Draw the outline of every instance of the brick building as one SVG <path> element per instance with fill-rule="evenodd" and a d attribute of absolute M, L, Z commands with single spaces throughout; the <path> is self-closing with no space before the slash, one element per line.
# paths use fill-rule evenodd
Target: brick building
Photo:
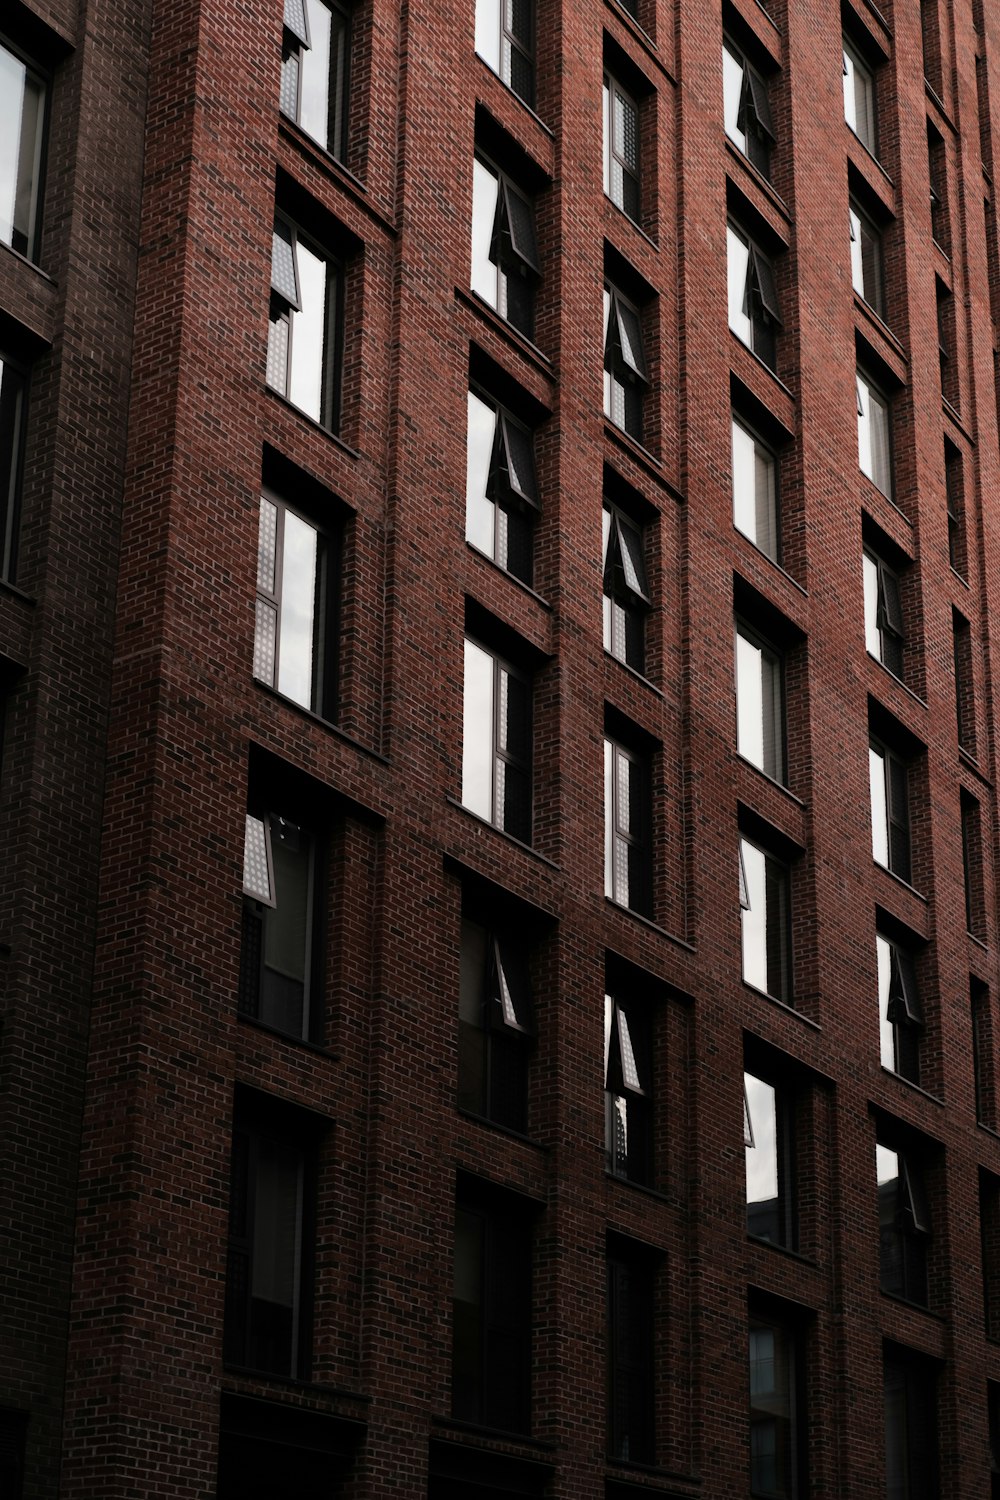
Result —
<path fill-rule="evenodd" d="M 1000 140 L 1000 9 L 990 0 L 482 0 L 417 7 L 375 0 L 5 0 L 0 17 L 0 1476 L 4 1500 L 377 1500 L 381 1498 L 976 1500 L 1000 1492 L 1000 944 L 996 870 L 1000 535 L 994 139 Z"/>

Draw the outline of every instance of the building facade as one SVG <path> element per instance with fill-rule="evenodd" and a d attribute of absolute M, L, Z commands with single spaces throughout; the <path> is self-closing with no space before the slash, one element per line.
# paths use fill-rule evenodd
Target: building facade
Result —
<path fill-rule="evenodd" d="M 383 1498 L 974 1500 L 1000 1492 L 1000 938 L 996 873 L 1000 530 L 994 141 L 1000 131 L 1000 14 L 990 0 L 492 0 L 413 7 L 388 0 L 8 0 L 0 17 L 0 1072 L 0 1491 L 19 1500 L 379 1500 Z"/>

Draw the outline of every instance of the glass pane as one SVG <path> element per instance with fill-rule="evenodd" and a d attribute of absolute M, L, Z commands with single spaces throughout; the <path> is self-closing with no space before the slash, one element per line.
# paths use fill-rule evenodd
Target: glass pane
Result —
<path fill-rule="evenodd" d="M 462 801 L 465 806 L 485 819 L 493 821 L 494 674 L 494 659 L 474 642 L 465 640 Z"/>
<path fill-rule="evenodd" d="M 258 1143 L 254 1221 L 251 1300 L 252 1363 L 260 1368 L 291 1372 L 295 1361 L 295 1314 L 298 1303 L 301 1213 L 301 1156 L 292 1146 L 263 1136 Z"/>
<path fill-rule="evenodd" d="M 277 610 L 273 605 L 264 600 L 257 598 L 256 606 L 253 676 L 273 687 L 276 652 Z"/>
<path fill-rule="evenodd" d="M 746 136 L 740 125 L 741 106 L 744 84 L 744 64 L 730 50 L 728 46 L 723 45 L 723 82 L 724 126 L 726 134 L 742 152 L 746 153 Z"/>
<path fill-rule="evenodd" d="M 272 253 L 271 286 L 293 309 L 299 306 L 299 289 L 296 274 L 295 252 L 293 248 L 290 229 L 279 221 L 274 227 L 272 237 Z"/>
<path fill-rule="evenodd" d="M 277 508 L 273 502 L 262 496 L 260 505 L 257 585 L 258 589 L 271 595 L 275 594 L 275 571 L 277 524 Z"/>
<path fill-rule="evenodd" d="M 326 349 L 328 263 L 299 239 L 297 251 L 302 308 L 293 320 L 288 396 L 294 405 L 318 422 L 324 419 L 323 404 Z"/>
<path fill-rule="evenodd" d="M 764 992 L 768 991 L 766 866 L 765 854 L 744 839 L 741 844 L 750 907 L 741 910 L 743 979 Z"/>
<path fill-rule="evenodd" d="M 638 374 L 644 376 L 646 370 L 639 317 L 635 311 L 618 301 L 618 327 L 622 357 L 627 365 Z"/>
<path fill-rule="evenodd" d="M 316 632 L 318 537 L 316 529 L 287 508 L 284 512 L 279 659 L 277 688 L 280 692 L 305 707 L 313 707 L 314 659 Z"/>
<path fill-rule="evenodd" d="M 500 72 L 500 0 L 476 0 L 475 21 L 475 51 L 496 73 Z"/>
<path fill-rule="evenodd" d="M 616 87 L 614 95 L 614 141 L 616 151 L 626 166 L 634 173 L 638 168 L 638 121 L 636 108 L 632 101 L 624 95 Z"/>
<path fill-rule="evenodd" d="M 461 928 L 459 1003 L 460 1019 L 481 1027 L 484 1021 L 483 1002 L 486 969 L 487 933 L 479 924 L 463 918 Z"/>
<path fill-rule="evenodd" d="M 471 288 L 494 308 L 498 306 L 498 270 L 496 262 L 496 222 L 499 188 L 498 176 L 476 158 L 473 165 Z"/>
<path fill-rule="evenodd" d="M 297 826 L 279 818 L 271 818 L 272 857 L 275 889 L 275 908 L 265 923 L 265 965 L 279 973 L 302 984 L 306 978 L 310 880 L 310 863 L 309 840 Z"/>
<path fill-rule="evenodd" d="M 272 312 L 269 330 L 266 371 L 266 384 L 283 396 L 287 394 L 289 322 L 286 314 Z"/>
<path fill-rule="evenodd" d="M 603 186 L 605 194 L 611 196 L 611 166 L 612 148 L 611 125 L 610 86 L 607 80 L 604 81 L 602 95 L 603 123 Z"/>
<path fill-rule="evenodd" d="M 329 7 L 320 0 L 305 0 L 309 23 L 311 46 L 301 54 L 301 85 L 299 125 L 326 150 L 329 143 L 332 15 Z"/>
<path fill-rule="evenodd" d="M 877 748 L 869 747 L 869 770 L 871 807 L 873 859 L 888 869 L 889 866 L 888 827 L 888 814 L 886 796 L 885 768 L 883 755 Z"/>
<path fill-rule="evenodd" d="M 880 1036 L 880 1060 L 883 1067 L 896 1071 L 896 1055 L 893 1024 L 889 1019 L 889 1000 L 891 973 L 891 955 L 890 944 L 883 936 L 876 936 Z"/>
<path fill-rule="evenodd" d="M 864 619 L 866 648 L 869 653 L 877 659 L 881 659 L 881 636 L 879 628 L 878 607 L 878 566 L 875 560 L 867 554 L 863 554 Z"/>
<path fill-rule="evenodd" d="M 41 163 L 41 147 L 44 89 L 40 82 L 29 74 L 25 66 L 4 47 L 0 45 L 0 240 L 22 254 L 33 255 L 35 219 Z"/>
<path fill-rule="evenodd" d="M 269 905 L 273 899 L 265 827 L 262 819 L 246 814 L 243 888 L 246 894 Z"/>
<path fill-rule="evenodd" d="M 487 495 L 491 460 L 495 441 L 497 417 L 495 410 L 470 391 L 468 395 L 467 498 L 466 537 L 469 542 L 490 557 L 495 556 L 495 509 L 493 501 Z"/>
<path fill-rule="evenodd" d="M 744 1078 L 754 1144 L 745 1148 L 746 1180 L 746 1194 L 748 1209 L 748 1227 L 752 1233 L 767 1233 L 772 1220 L 777 1227 L 779 1186 L 776 1091 L 773 1086 L 749 1073 L 745 1073 Z"/>
<path fill-rule="evenodd" d="M 763 653 L 759 646 L 738 632 L 736 639 L 737 717 L 737 748 L 740 754 L 762 770 L 766 769 L 764 747 L 764 710 L 762 677 L 763 671 Z"/>
<path fill-rule="evenodd" d="M 731 225 L 727 227 L 728 309 L 729 327 L 748 347 L 752 347 L 752 326 L 748 308 L 747 287 L 749 264 L 749 246 L 733 229 Z"/>

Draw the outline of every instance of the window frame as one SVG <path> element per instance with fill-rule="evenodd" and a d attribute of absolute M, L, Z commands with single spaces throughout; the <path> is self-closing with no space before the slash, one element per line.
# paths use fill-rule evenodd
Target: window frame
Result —
<path fill-rule="evenodd" d="M 723 40 L 723 118 L 725 134 L 737 149 L 766 180 L 770 180 L 770 158 L 776 139 L 768 95 L 767 80 L 749 61 L 743 51 L 724 33 Z M 734 94 L 727 77 L 726 53 L 740 71 L 739 98 L 734 100 Z"/>
<path fill-rule="evenodd" d="M 536 77 L 536 52 L 537 42 L 535 0 L 477 0 L 475 18 L 475 51 L 482 60 L 529 109 L 535 109 Z M 527 20 L 526 30 L 531 36 L 519 36 L 515 28 L 514 9 L 518 3 L 523 5 Z M 514 61 L 519 61 L 520 75 Z"/>
<path fill-rule="evenodd" d="M 655 1269 L 652 1258 L 644 1247 L 627 1245 L 615 1239 L 609 1240 L 606 1257 L 607 1449 L 609 1457 L 618 1461 L 653 1465 L 656 1453 L 656 1366 Z"/>
<path fill-rule="evenodd" d="M 638 307 L 628 299 L 607 279 L 604 286 L 604 415 L 617 428 L 641 445 L 644 439 L 644 417 L 645 397 L 649 388 L 649 368 L 644 345 L 642 315 Z M 629 326 L 629 320 L 634 320 L 634 326 Z"/>
<path fill-rule="evenodd" d="M 482 386 L 470 382 L 467 394 L 466 534 L 468 544 L 530 588 L 533 580 L 533 534 L 540 507 L 534 451 L 534 432 Z M 484 483 L 475 483 L 479 454 L 473 442 L 474 414 L 472 402 L 493 413 L 494 427 Z M 484 545 L 488 521 L 491 546 Z M 488 515 L 483 507 L 493 507 Z"/>
<path fill-rule="evenodd" d="M 326 431 L 337 433 L 340 421 L 340 381 L 342 357 L 344 271 L 342 262 L 283 212 L 276 211 L 272 236 L 272 262 L 268 342 L 265 381 L 268 388 Z M 295 376 L 295 318 L 310 316 L 302 301 L 302 278 L 298 263 L 298 250 L 300 246 L 315 259 L 323 263 L 325 272 L 322 347 L 319 363 L 319 404 L 315 410 L 297 401 L 291 392 Z M 279 266 L 278 240 L 288 243 L 291 263 L 291 283 L 287 280 L 288 268 Z M 281 368 L 281 384 L 275 383 L 272 378 Z M 282 235 L 279 225 L 287 232 Z"/>
<path fill-rule="evenodd" d="M 872 845 L 874 861 L 907 884 L 912 885 L 912 825 L 909 809 L 909 761 L 878 737 L 869 735 L 869 776 L 871 799 Z M 881 802 L 876 801 L 876 777 L 881 781 Z M 881 761 L 881 772 L 876 772 L 876 761 Z M 884 844 L 884 857 L 880 854 Z M 881 817 L 883 807 L 885 816 Z"/>
<path fill-rule="evenodd" d="M 20 511 L 28 401 L 29 375 L 27 367 L 0 349 L 0 418 L 4 419 L 0 428 L 0 438 L 10 450 L 0 466 L 0 581 L 13 582 L 16 576 L 21 516 Z M 11 411 L 5 413 L 5 387 L 9 378 L 13 378 L 15 385 Z"/>
<path fill-rule="evenodd" d="M 782 326 L 774 267 L 771 259 L 748 233 L 730 217 L 727 221 L 727 256 L 728 324 L 733 335 L 774 373 L 777 368 L 777 338 Z M 735 305 L 737 287 L 733 253 L 734 241 L 742 246 L 748 258 L 738 312 Z"/>
<path fill-rule="evenodd" d="M 613 71 L 605 67 L 603 71 L 602 99 L 603 117 L 603 182 L 605 196 L 634 223 L 641 224 L 642 201 L 640 167 L 641 138 L 640 105 L 633 95 L 619 83 Z M 618 126 L 618 112 L 615 106 L 620 99 L 624 113 L 631 109 L 634 122 L 635 152 L 632 161 L 619 137 L 623 132 L 627 140 L 627 125 Z"/>
<path fill-rule="evenodd" d="M 879 1288 L 884 1294 L 924 1308 L 929 1307 L 928 1247 L 932 1237 L 932 1218 L 921 1164 L 911 1149 L 876 1136 L 876 1181 L 879 1229 Z M 887 1164 L 879 1153 L 896 1157 L 896 1173 L 895 1177 L 881 1176 Z"/>
<path fill-rule="evenodd" d="M 731 415 L 732 437 L 733 505 L 733 522 L 735 529 L 764 555 L 781 566 L 780 494 L 779 485 L 779 459 L 773 448 L 761 439 L 734 410 Z M 741 467 L 737 460 L 737 430 L 753 445 L 753 535 L 741 522 L 741 516 L 746 517 L 747 507 L 745 501 L 742 505 L 737 475 Z M 763 453 L 768 461 L 769 492 L 762 500 L 758 490 L 759 452 Z M 765 521 L 766 537 L 762 536 L 761 523 L 762 513 Z"/>
<path fill-rule="evenodd" d="M 844 120 L 855 136 L 873 158 L 878 161 L 878 116 L 875 71 L 848 38 L 843 37 Z M 861 93 L 859 98 L 859 79 L 861 84 Z"/>
<path fill-rule="evenodd" d="M 531 1376 L 533 1333 L 533 1237 L 529 1204 L 517 1202 L 513 1194 L 492 1191 L 486 1184 L 460 1178 L 456 1194 L 453 1255 L 451 1382 L 451 1416 L 482 1428 L 531 1436 Z M 473 1273 L 458 1264 L 464 1238 L 460 1229 L 461 1216 L 478 1224 L 479 1262 Z M 514 1376 L 506 1381 L 511 1387 L 509 1407 L 503 1407 L 503 1371 L 496 1368 L 505 1358 Z M 476 1293 L 474 1297 L 459 1298 L 460 1283 Z M 502 1278 L 497 1284 L 495 1267 Z"/>
<path fill-rule="evenodd" d="M 881 321 L 885 317 L 882 232 L 869 214 L 865 212 L 856 198 L 852 195 L 849 204 L 852 286 L 854 291 Z"/>
<path fill-rule="evenodd" d="M 352 17 L 350 9 L 331 0 L 284 0 L 281 71 L 279 106 L 282 115 L 296 125 L 322 150 L 339 162 L 345 162 L 348 137 Z M 303 82 L 306 66 L 304 54 L 315 50 L 309 11 L 313 4 L 321 4 L 331 15 L 330 40 L 325 70 L 326 76 L 327 100 L 325 137 L 321 139 L 303 120 Z"/>
<path fill-rule="evenodd" d="M 531 845 L 533 810 L 532 726 L 533 690 L 531 678 L 501 654 L 472 633 L 466 632 L 464 679 L 462 805 L 488 823 L 524 844 Z M 485 655 L 492 664 L 492 693 L 489 731 L 491 764 L 489 813 L 480 810 L 469 800 L 467 783 L 472 767 L 470 736 L 469 647 Z M 510 735 L 510 724 L 504 720 L 502 712 L 505 693 L 503 675 L 518 684 L 524 695 L 524 755 L 519 755 L 504 742 Z M 508 768 L 524 778 L 524 810 L 520 816 L 507 814 L 507 786 Z M 509 688 L 506 693 L 509 707 Z"/>
<path fill-rule="evenodd" d="M 905 639 L 901 576 L 871 547 L 865 546 L 863 550 L 863 583 L 866 648 L 868 653 L 898 679 L 903 680 Z M 877 651 L 871 648 L 877 644 Z"/>
<path fill-rule="evenodd" d="M 337 622 L 342 556 L 341 528 L 317 523 L 309 508 L 289 502 L 279 491 L 265 484 L 261 490 L 259 517 L 253 675 L 255 680 L 329 723 L 337 722 L 339 657 Z M 287 625 L 286 593 L 296 602 L 304 596 L 297 579 L 285 579 L 285 540 L 289 515 L 317 536 L 313 566 L 313 611 L 311 627 L 312 661 L 308 699 L 281 686 L 283 620 Z M 269 545 L 266 505 L 274 508 L 273 559 L 270 563 L 274 586 L 267 588 L 267 549 Z M 273 636 L 269 646 L 265 622 L 269 611 L 273 619 Z M 271 674 L 265 676 L 268 662 Z"/>
<path fill-rule="evenodd" d="M 912 948 L 892 937 L 881 929 L 876 929 L 876 960 L 880 1037 L 880 1059 L 882 1067 L 909 1082 L 920 1086 L 920 1053 L 925 1021 L 918 983 L 915 956 Z"/>
<path fill-rule="evenodd" d="M 606 732 L 604 738 L 605 842 L 605 896 L 618 906 L 649 919 L 653 917 L 652 819 L 651 768 L 648 757 L 625 744 L 613 734 Z M 630 806 L 622 817 L 619 768 L 620 761 L 634 769 L 628 772 Z M 625 863 L 624 880 L 619 879 L 622 858 Z M 633 829 L 633 822 L 639 822 L 639 831 Z M 634 796 L 636 805 L 630 805 Z"/>
<path fill-rule="evenodd" d="M 941 1494 L 939 1453 L 937 1379 L 934 1363 L 910 1348 L 884 1345 L 883 1350 L 883 1394 L 885 1429 L 886 1494 L 905 1496 L 907 1500 L 938 1500 Z"/>
<path fill-rule="evenodd" d="M 0 33 L 0 52 L 5 52 L 23 71 L 17 115 L 17 141 L 16 160 L 12 160 L 12 188 L 10 238 L 0 236 L 0 242 L 32 263 L 39 264 L 47 161 L 51 77 L 31 56 L 16 45 L 7 35 Z M 22 136 L 24 121 L 24 101 L 29 81 L 38 93 L 35 108 L 34 139 L 29 153 L 25 152 Z M 29 200 L 26 225 L 17 226 L 18 198 Z M 30 154 L 30 168 L 26 169 L 25 154 Z"/>
<path fill-rule="evenodd" d="M 772 1301 L 753 1298 L 748 1309 L 748 1365 L 747 1386 L 748 1408 L 748 1488 L 751 1496 L 765 1497 L 769 1500 L 797 1500 L 805 1491 L 804 1461 L 806 1452 L 802 1371 L 804 1365 L 801 1328 L 788 1316 L 782 1316 Z M 782 1340 L 786 1375 L 783 1392 L 772 1386 L 755 1389 L 755 1369 L 778 1365 L 775 1334 Z M 755 1334 L 772 1334 L 770 1358 L 755 1359 Z M 769 1444 L 765 1450 L 756 1438 L 765 1426 L 775 1429 L 773 1447 Z M 771 1454 L 774 1465 L 774 1474 L 761 1473 L 761 1465 Z M 779 1421 L 785 1424 L 785 1442 L 780 1441 Z"/>
<path fill-rule="evenodd" d="M 784 654 L 769 641 L 750 627 L 738 613 L 734 621 L 734 677 L 737 717 L 736 747 L 738 754 L 772 780 L 783 786 L 787 785 L 785 662 Z M 741 708 L 741 674 L 740 641 L 759 654 L 761 664 L 760 681 L 760 731 L 762 748 L 759 760 L 741 742 L 741 731 L 745 716 Z M 771 673 L 771 705 L 768 713 L 765 662 Z M 769 726 L 771 753 L 768 757 L 768 730 Z M 774 721 L 768 726 L 768 717 Z"/>
<path fill-rule="evenodd" d="M 748 834 L 741 831 L 739 842 L 739 885 L 741 916 L 742 981 L 758 992 L 787 1006 L 792 1007 L 791 884 L 791 865 Z M 759 958 L 748 966 L 748 914 L 753 911 L 751 885 L 746 866 L 746 849 L 754 851 L 764 859 L 764 925 L 763 929 L 765 982 L 762 986 L 747 971 L 759 968 Z M 778 972 L 778 982 L 775 988 L 769 982 L 773 956 Z M 769 881 L 771 890 L 777 893 L 777 911 L 771 916 L 772 902 L 768 895 Z"/>
<path fill-rule="evenodd" d="M 641 674 L 645 673 L 645 621 L 652 607 L 652 601 L 645 556 L 645 529 L 612 500 L 605 496 L 602 511 L 602 541 L 603 629 L 604 649 L 617 660 Z"/>
<path fill-rule="evenodd" d="M 458 1028 L 457 1107 L 463 1112 L 521 1135 L 528 1134 L 529 1070 L 535 1043 L 535 1027 L 530 976 L 524 953 L 502 921 L 489 925 L 464 911 L 461 917 Z M 482 972 L 476 977 L 471 970 L 477 955 L 469 951 L 475 939 L 472 929 L 482 936 Z"/>
<path fill-rule="evenodd" d="M 322 1009 L 321 915 L 322 857 L 317 836 L 300 822 L 253 802 L 246 814 L 241 951 L 237 1011 L 240 1016 L 260 1026 L 296 1040 L 314 1042 L 318 1035 Z M 262 1013 L 264 1007 L 274 1006 L 275 996 L 267 997 L 267 976 L 270 971 L 283 979 L 295 978 L 268 964 L 267 942 L 269 926 L 275 923 L 282 906 L 278 864 L 274 856 L 275 838 L 303 839 L 306 871 L 302 933 L 302 1021 L 297 1027 L 284 1024 L 279 1016 Z M 251 842 L 262 848 L 266 869 L 266 892 L 260 882 L 254 885 Z"/>
<path fill-rule="evenodd" d="M 623 993 L 622 984 L 606 986 L 604 1004 L 605 1171 L 619 1180 L 651 1187 L 654 1179 L 653 1148 L 655 1097 L 653 1066 L 653 1019 L 648 1003 Z"/>
<path fill-rule="evenodd" d="M 856 398 L 858 425 L 859 470 L 888 500 L 893 501 L 894 481 L 892 405 L 888 396 L 859 367 L 856 371 Z M 874 420 L 873 410 L 881 411 L 883 415 L 881 423 Z M 867 449 L 869 467 L 865 467 L 864 458 Z"/>
<path fill-rule="evenodd" d="M 473 159 L 472 250 L 470 280 L 471 290 L 528 341 L 533 339 L 535 294 L 540 275 L 540 266 L 533 199 L 478 146 Z M 477 199 L 481 178 L 476 172 L 477 167 L 496 182 L 496 203 L 487 257 L 477 268 Z M 485 289 L 485 265 L 492 267 L 495 285 L 491 293 Z M 510 294 L 520 286 L 523 290 L 523 300 Z"/>
<path fill-rule="evenodd" d="M 751 1238 L 794 1252 L 798 1250 L 797 1178 L 793 1112 L 794 1100 L 789 1086 L 768 1068 L 760 1068 L 748 1061 L 743 1068 L 743 1093 L 746 1207 L 746 1232 Z M 770 1090 L 773 1097 L 773 1162 L 768 1163 L 767 1170 L 773 1174 L 776 1191 L 773 1200 L 750 1197 L 752 1170 L 763 1160 L 759 1157 L 752 1161 L 749 1153 L 763 1150 L 768 1134 L 762 1127 L 767 1124 L 751 1101 L 752 1089 L 748 1087 L 748 1081 Z M 766 1209 L 754 1206 L 773 1202 L 773 1206 Z"/>

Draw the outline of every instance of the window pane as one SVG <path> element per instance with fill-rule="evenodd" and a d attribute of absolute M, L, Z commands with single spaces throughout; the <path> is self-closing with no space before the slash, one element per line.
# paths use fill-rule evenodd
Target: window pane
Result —
<path fill-rule="evenodd" d="M 476 0 L 475 23 L 475 51 L 495 72 L 500 73 L 500 0 Z"/>
<path fill-rule="evenodd" d="M 881 659 L 881 636 L 879 626 L 878 599 L 878 566 L 874 558 L 864 553 L 863 561 L 864 618 L 866 650 L 877 659 Z"/>
<path fill-rule="evenodd" d="M 465 640 L 465 653 L 462 802 L 465 806 L 485 819 L 493 821 L 494 659 L 474 642 Z"/>
<path fill-rule="evenodd" d="M 737 529 L 767 555 L 776 559 L 778 555 L 778 542 L 776 496 L 776 464 L 771 453 L 734 419 L 732 425 L 732 448 L 734 523 Z"/>
<path fill-rule="evenodd" d="M 22 254 L 30 256 L 34 254 L 35 224 L 40 174 L 44 92 L 42 84 L 30 74 L 23 63 L 0 44 L 0 240 Z"/>
<path fill-rule="evenodd" d="M 724 43 L 723 50 L 723 77 L 724 125 L 726 133 L 742 152 L 746 153 L 746 136 L 740 124 L 741 106 L 745 78 L 743 62 Z"/>
<path fill-rule="evenodd" d="M 886 795 L 885 766 L 883 754 L 874 747 L 869 747 L 869 769 L 870 783 L 873 859 L 884 867 L 889 868 L 888 814 Z"/>
<path fill-rule="evenodd" d="M 896 1071 L 896 1054 L 893 1023 L 889 1018 L 889 999 L 891 972 L 891 952 L 889 942 L 880 935 L 876 936 L 880 1034 L 880 1060 L 883 1067 Z"/>
<path fill-rule="evenodd" d="M 256 1188 L 253 1219 L 252 1264 L 250 1322 L 250 1363 L 256 1368 L 292 1374 L 297 1364 L 297 1319 L 301 1241 L 301 1155 L 295 1148 L 264 1135 L 258 1141 Z"/>
<path fill-rule="evenodd" d="M 324 148 L 333 145 L 329 140 L 331 74 L 331 47 L 333 32 L 333 17 L 329 8 L 320 0 L 305 0 L 307 11 L 311 46 L 300 53 L 300 94 L 299 125 Z"/>
<path fill-rule="evenodd" d="M 471 288 L 494 308 L 498 306 L 498 269 L 495 260 L 495 236 L 499 183 L 496 175 L 476 158 L 473 164 L 472 250 Z"/>
<path fill-rule="evenodd" d="M 281 619 L 280 632 L 278 690 L 305 707 L 313 706 L 314 655 L 317 614 L 318 560 L 318 537 L 316 529 L 289 510 L 285 510 L 282 563 Z"/>
<path fill-rule="evenodd" d="M 767 933 L 768 920 L 766 888 L 766 860 L 763 851 L 743 839 L 741 845 L 750 908 L 741 909 L 743 977 L 748 983 L 768 993 L 768 956 Z"/>
<path fill-rule="evenodd" d="M 767 769 L 765 763 L 764 724 L 763 654 L 762 648 L 737 632 L 736 643 L 737 708 L 737 746 L 738 752 L 762 770 Z"/>
<path fill-rule="evenodd" d="M 747 286 L 749 266 L 749 245 L 731 227 L 727 226 L 728 307 L 729 327 L 748 347 L 753 347 L 753 333 L 748 303 Z"/>
<path fill-rule="evenodd" d="M 299 238 L 297 252 L 302 309 L 293 319 L 290 371 L 288 397 L 291 402 L 318 422 L 324 419 L 323 403 L 325 375 L 327 320 L 327 262 L 311 250 Z"/>
<path fill-rule="evenodd" d="M 754 1144 L 745 1147 L 747 1226 L 750 1233 L 776 1241 L 780 1239 L 778 1142 L 778 1123 L 776 1091 L 773 1086 L 749 1073 L 744 1073 L 744 1082 Z"/>
<path fill-rule="evenodd" d="M 467 500 L 466 534 L 469 542 L 490 557 L 494 557 L 495 545 L 495 506 L 487 493 L 492 455 L 495 441 L 497 417 L 495 410 L 470 391 L 468 395 Z"/>
<path fill-rule="evenodd" d="M 312 907 L 310 845 L 308 837 L 298 826 L 278 817 L 271 817 L 271 834 L 275 889 L 275 908 L 266 914 L 264 926 L 264 955 L 265 973 L 259 1013 L 260 1019 L 294 1035 L 303 1035 L 307 1027 L 306 995 Z"/>

